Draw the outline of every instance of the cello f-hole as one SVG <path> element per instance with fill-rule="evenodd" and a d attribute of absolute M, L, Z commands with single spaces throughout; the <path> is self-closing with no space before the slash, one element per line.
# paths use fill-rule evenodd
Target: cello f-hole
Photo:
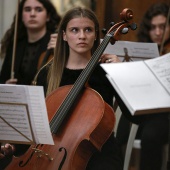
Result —
<path fill-rule="evenodd" d="M 64 155 L 62 160 L 59 166 L 58 170 L 61 170 L 62 166 L 63 166 L 67 156 L 67 151 L 64 147 L 60 147 L 62 148 L 59 148 L 59 152 L 63 151 L 64 149 Z"/>

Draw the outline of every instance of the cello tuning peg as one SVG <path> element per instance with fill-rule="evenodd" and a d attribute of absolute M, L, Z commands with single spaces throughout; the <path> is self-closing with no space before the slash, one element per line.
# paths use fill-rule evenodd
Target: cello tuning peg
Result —
<path fill-rule="evenodd" d="M 111 21 L 110 26 L 112 26 L 116 23 L 112 22 Z"/>
<path fill-rule="evenodd" d="M 123 34 L 124 34 L 128 33 L 129 29 L 126 27 L 122 29 L 121 32 Z"/>
<path fill-rule="evenodd" d="M 137 24 L 136 23 L 132 23 L 130 26 L 130 27 L 132 30 L 136 30 L 137 28 Z"/>
<path fill-rule="evenodd" d="M 107 29 L 105 28 L 103 28 L 102 31 L 103 34 L 106 34 L 107 33 Z"/>

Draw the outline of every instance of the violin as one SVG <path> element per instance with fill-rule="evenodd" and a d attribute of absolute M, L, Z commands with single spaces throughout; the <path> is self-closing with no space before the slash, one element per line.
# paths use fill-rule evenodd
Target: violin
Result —
<path fill-rule="evenodd" d="M 120 15 L 123 21 L 112 26 L 108 32 L 105 36 L 102 42 L 94 53 L 86 67 L 82 72 L 74 84 L 75 85 L 69 85 L 60 87 L 47 96 L 46 101 L 48 115 L 52 134 L 55 145 L 31 145 L 29 149 L 25 153 L 25 154 L 17 158 L 14 156 L 12 162 L 7 166 L 6 170 L 39 170 L 37 169 L 46 170 L 85 170 L 88 162 L 93 153 L 100 150 L 112 133 L 115 123 L 115 115 L 113 110 L 102 98 L 96 91 L 90 88 L 85 86 L 86 83 L 89 77 L 98 63 L 100 57 L 110 40 L 113 45 L 118 38 L 119 34 L 127 33 L 128 28 L 135 29 L 135 24 L 131 22 L 133 18 L 133 14 L 132 10 L 125 8 Z"/>
<path fill-rule="evenodd" d="M 166 54 L 170 52 L 170 38 L 164 45 L 162 51 L 161 50 L 160 55 L 162 55 Z"/>
<path fill-rule="evenodd" d="M 160 49 L 160 55 L 163 55 L 170 52 L 170 36 L 167 42 L 165 40 L 166 36 L 165 31 L 166 27 L 169 25 L 170 13 L 170 7 L 169 7 L 168 14 L 167 14 L 165 26 L 163 34 L 163 37 L 160 47 L 159 51 Z M 170 6 L 170 0 L 169 2 L 169 6 Z"/>

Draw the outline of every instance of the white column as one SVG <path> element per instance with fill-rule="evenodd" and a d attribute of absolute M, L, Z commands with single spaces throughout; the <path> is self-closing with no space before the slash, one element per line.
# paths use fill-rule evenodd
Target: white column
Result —
<path fill-rule="evenodd" d="M 0 38 L 1 40 L 3 36 L 6 31 L 10 26 L 13 20 L 14 16 L 15 15 L 17 6 L 16 7 L 17 3 L 17 0 L 0 0 Z"/>

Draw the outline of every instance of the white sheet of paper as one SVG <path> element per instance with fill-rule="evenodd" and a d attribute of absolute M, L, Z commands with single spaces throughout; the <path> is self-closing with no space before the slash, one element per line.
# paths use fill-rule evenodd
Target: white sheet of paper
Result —
<path fill-rule="evenodd" d="M 165 89 L 153 74 L 144 62 L 145 61 L 138 61 L 134 62 L 131 62 L 111 64 L 101 64 L 102 68 L 105 70 L 108 75 L 108 78 L 113 86 L 116 90 L 122 99 L 126 104 L 129 108 L 130 111 L 133 115 L 136 110 L 147 110 L 155 108 L 155 109 L 162 108 L 170 108 L 170 96 Z M 154 60 L 156 59 L 152 59 L 150 60 Z"/>
<path fill-rule="evenodd" d="M 37 144 L 49 144 L 53 145 L 54 144 L 53 140 L 49 126 L 48 118 L 43 89 L 43 87 L 39 86 L 34 86 L 14 85 L 5 85 L 1 84 L 0 87 L 0 102 L 4 103 L 13 103 L 28 104 L 28 108 L 30 116 L 31 121 L 31 125 L 33 129 L 35 140 Z M 25 134 L 26 136 L 28 135 L 26 134 Z"/>
<path fill-rule="evenodd" d="M 170 94 L 170 53 L 167 53 L 169 54 L 165 54 L 163 57 L 159 57 L 153 60 L 146 60 L 145 62 L 150 68 L 154 74 L 160 81 L 164 87 L 165 87 L 169 94 Z"/>
<path fill-rule="evenodd" d="M 132 58 L 131 59 L 135 61 L 138 60 L 142 60 L 152 58 L 158 57 L 159 55 L 158 47 L 156 43 L 143 43 L 139 42 L 123 41 L 116 41 L 114 45 L 110 45 L 112 44 L 110 42 L 103 53 L 114 54 L 120 57 L 121 62 L 124 58 L 125 54 L 124 48 L 126 48 L 128 53 L 128 56 Z"/>
<path fill-rule="evenodd" d="M 44 95 L 43 90 L 43 88 L 39 86 L 29 86 L 31 87 L 27 88 L 29 94 L 28 96 L 30 97 L 29 102 L 30 100 L 31 111 L 32 109 L 31 113 L 34 113 L 30 116 L 33 118 L 35 126 L 35 129 L 37 129 L 36 134 L 37 132 L 38 143 L 42 143 L 41 144 L 45 143 L 47 144 L 46 142 L 48 141 L 51 143 L 47 143 L 50 144 L 54 144 L 53 141 L 51 134 L 51 132 L 49 126 L 48 117 Z"/>

